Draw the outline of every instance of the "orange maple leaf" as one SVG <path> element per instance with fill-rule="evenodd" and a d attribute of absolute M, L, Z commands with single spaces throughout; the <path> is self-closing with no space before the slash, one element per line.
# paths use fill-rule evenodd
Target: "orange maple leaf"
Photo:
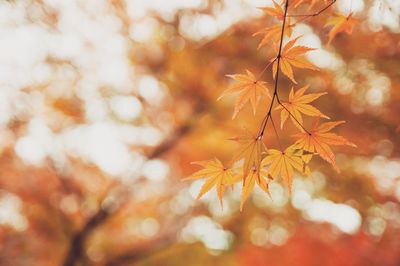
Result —
<path fill-rule="evenodd" d="M 234 93 L 236 92 L 240 94 L 236 101 L 235 106 L 234 112 L 232 118 L 233 120 L 238 113 L 244 106 L 249 100 L 253 109 L 253 113 L 255 114 L 258 103 L 263 95 L 267 95 L 270 99 L 271 97 L 268 89 L 266 86 L 266 82 L 258 80 L 251 71 L 246 70 L 247 74 L 246 75 L 242 74 L 226 75 L 229 77 L 239 82 L 239 83 L 224 91 L 218 99 L 219 100 L 227 94 L 230 93 Z"/>
<path fill-rule="evenodd" d="M 270 41 L 275 42 L 279 41 L 280 38 L 282 33 L 282 25 L 278 24 L 271 26 L 263 29 L 253 34 L 253 36 L 258 36 L 256 35 L 264 34 L 263 38 L 259 44 L 257 49 L 259 49 L 269 43 Z M 290 20 L 288 17 L 286 25 L 285 23 L 284 35 L 285 35 L 290 38 L 292 33 L 292 29 L 293 25 L 290 25 Z"/>
<path fill-rule="evenodd" d="M 311 130 L 294 135 L 299 138 L 296 142 L 296 147 L 303 149 L 308 152 L 313 154 L 315 152 L 323 159 L 331 164 L 337 172 L 340 172 L 336 164 L 335 156 L 332 151 L 329 145 L 346 145 L 356 147 L 356 145 L 349 141 L 345 138 L 336 134 L 328 132 L 329 131 L 338 125 L 345 123 L 345 121 L 327 122 L 323 123 L 318 126 L 318 120 L 313 124 L 313 125 Z"/>
<path fill-rule="evenodd" d="M 315 100 L 321 96 L 327 94 L 326 92 L 322 93 L 318 93 L 304 94 L 304 93 L 310 86 L 305 86 L 294 92 L 293 87 L 290 92 L 288 101 L 281 101 L 281 105 L 278 106 L 274 109 L 278 110 L 282 109 L 281 114 L 281 129 L 283 126 L 289 115 L 294 125 L 300 128 L 302 127 L 299 124 L 303 125 L 302 113 L 306 115 L 311 116 L 321 117 L 329 119 L 330 118 L 322 113 L 316 108 L 309 104 L 311 102 Z"/>
<path fill-rule="evenodd" d="M 291 192 L 292 178 L 294 169 L 305 175 L 310 175 L 310 170 L 305 161 L 304 156 L 303 150 L 298 149 L 296 145 L 292 145 L 284 151 L 273 149 L 268 149 L 268 155 L 263 159 L 261 164 L 261 168 L 264 168 L 268 166 L 268 174 L 274 178 L 282 177 Z"/>
<path fill-rule="evenodd" d="M 283 6 L 279 4 L 273 0 L 274 6 L 275 7 L 260 7 L 259 9 L 263 10 L 266 13 L 271 16 L 278 18 L 279 20 L 283 20 L 284 18 L 284 11 L 282 7 Z"/>
<path fill-rule="evenodd" d="M 223 206 L 222 199 L 222 195 L 226 186 L 232 183 L 234 176 L 232 170 L 225 167 L 223 165 L 219 160 L 215 158 L 214 160 L 209 160 L 194 162 L 191 164 L 197 164 L 204 168 L 194 173 L 190 176 L 182 180 L 207 178 L 206 182 L 202 186 L 196 200 L 200 199 L 200 198 L 214 186 L 216 186 L 216 189 L 221 206 Z"/>
<path fill-rule="evenodd" d="M 328 20 L 325 26 L 325 27 L 332 26 L 333 26 L 329 33 L 328 46 L 334 38 L 338 33 L 344 32 L 348 34 L 351 34 L 354 26 L 358 21 L 358 20 L 352 17 L 353 13 L 351 13 L 347 16 L 341 15 L 343 14 L 339 14 L 335 13 L 334 16 L 329 19 Z"/>
<path fill-rule="evenodd" d="M 283 49 L 280 58 L 280 69 L 284 75 L 290 79 L 296 84 L 293 73 L 292 66 L 298 68 L 304 68 L 314 70 L 320 70 L 311 64 L 304 56 L 304 54 L 316 49 L 303 46 L 294 46 L 296 42 L 301 36 L 300 36 L 288 42 Z M 278 60 L 274 59 L 275 60 L 272 68 L 273 78 L 275 79 L 278 69 Z"/>

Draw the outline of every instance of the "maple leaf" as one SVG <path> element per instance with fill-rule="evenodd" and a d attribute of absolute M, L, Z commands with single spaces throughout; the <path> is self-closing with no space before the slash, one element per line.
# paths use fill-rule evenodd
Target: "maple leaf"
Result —
<path fill-rule="evenodd" d="M 200 198 L 214 186 L 216 186 L 216 189 L 221 206 L 223 206 L 222 199 L 222 195 L 224 191 L 227 184 L 231 184 L 234 177 L 232 170 L 225 167 L 223 165 L 219 160 L 215 158 L 214 160 L 209 160 L 194 162 L 191 164 L 197 164 L 204 168 L 194 173 L 190 176 L 184 179 L 185 180 L 192 179 L 196 179 L 207 178 L 206 182 L 202 186 L 196 200 L 200 199 Z"/>
<path fill-rule="evenodd" d="M 268 149 L 268 155 L 262 160 L 261 167 L 264 168 L 268 166 L 268 173 L 274 178 L 282 177 L 286 183 L 290 192 L 291 190 L 292 178 L 294 169 L 306 175 L 310 175 L 310 170 L 306 163 L 304 157 L 304 153 L 302 149 L 298 149 L 296 145 L 292 145 L 284 151 L 273 149 Z"/>
<path fill-rule="evenodd" d="M 268 184 L 270 180 L 269 180 L 267 171 L 263 169 L 258 170 L 254 168 L 249 172 L 249 174 L 244 180 L 243 188 L 242 191 L 241 202 L 240 211 L 242 211 L 244 204 L 249 196 L 252 192 L 256 183 L 257 183 L 260 188 L 264 191 L 270 195 L 269 190 Z"/>
<path fill-rule="evenodd" d="M 311 130 L 294 135 L 299 138 L 296 142 L 297 147 L 299 147 L 311 153 L 315 152 L 323 159 L 332 165 L 337 172 L 340 172 L 336 164 L 335 157 L 329 145 L 346 145 L 354 147 L 357 146 L 343 137 L 327 131 L 329 131 L 338 125 L 345 123 L 345 121 L 327 122 L 323 123 L 318 126 L 318 120 L 317 120 L 313 125 Z"/>
<path fill-rule="evenodd" d="M 327 94 L 326 92 L 322 93 L 313 93 L 304 95 L 305 91 L 309 88 L 309 86 L 305 86 L 294 92 L 293 87 L 292 88 L 289 95 L 289 100 L 286 102 L 281 100 L 281 104 L 274 109 L 278 110 L 282 109 L 281 114 L 281 129 L 283 126 L 289 115 L 294 125 L 300 128 L 302 127 L 298 123 L 303 124 L 302 114 L 306 115 L 311 116 L 321 117 L 329 119 L 330 118 L 322 113 L 316 108 L 309 104 L 311 102 L 317 99 L 321 96 Z"/>
<path fill-rule="evenodd" d="M 329 33 L 328 46 L 338 33 L 344 32 L 348 34 L 351 34 L 354 26 L 358 21 L 358 20 L 352 17 L 353 13 L 351 13 L 347 16 L 341 15 L 343 14 L 339 14 L 335 13 L 334 16 L 329 19 L 328 20 L 325 26 L 325 27 L 332 26 L 333 26 Z"/>
<path fill-rule="evenodd" d="M 263 95 L 267 95 L 270 99 L 271 97 L 268 89 L 266 86 L 267 83 L 263 81 L 257 80 L 253 73 L 247 70 L 246 69 L 247 75 L 242 74 L 226 75 L 229 77 L 239 82 L 239 83 L 228 89 L 224 91 L 218 99 L 219 100 L 227 94 L 230 93 L 240 93 L 236 101 L 235 106 L 234 112 L 232 118 L 233 120 L 238 113 L 244 106 L 249 100 L 253 109 L 253 113 L 255 114 L 258 103 Z"/>
<path fill-rule="evenodd" d="M 311 64 L 304 56 L 304 54 L 316 49 L 303 46 L 294 46 L 297 41 L 301 36 L 300 36 L 288 42 L 283 49 L 280 57 L 280 69 L 282 73 L 290 79 L 296 84 L 297 84 L 294 78 L 292 67 L 315 70 L 320 70 Z M 273 78 L 275 79 L 277 72 L 278 64 L 278 60 L 274 59 L 273 67 L 272 68 Z"/>
<path fill-rule="evenodd" d="M 260 7 L 259 9 L 263 10 L 266 13 L 271 16 L 275 17 L 280 20 L 283 20 L 284 18 L 284 11 L 282 7 L 283 6 L 279 4 L 273 0 L 274 6 L 275 7 Z"/>
<path fill-rule="evenodd" d="M 233 160 L 237 160 L 244 159 L 243 166 L 243 179 L 244 181 L 252 169 L 259 169 L 262 158 L 262 154 L 266 149 L 261 137 L 250 135 L 244 135 L 246 136 L 232 138 L 230 139 L 240 143 L 242 147 L 241 148 L 239 153 L 234 156 Z"/>
<path fill-rule="evenodd" d="M 263 38 L 259 44 L 257 49 L 259 49 L 269 43 L 269 41 L 276 42 L 278 42 L 281 36 L 282 32 L 282 25 L 278 24 L 271 26 L 263 29 L 253 34 L 253 36 L 258 36 L 256 35 L 264 34 Z M 293 25 L 290 25 L 290 20 L 288 17 L 286 25 L 285 23 L 284 35 L 285 35 L 290 38 L 292 33 L 292 29 Z"/>

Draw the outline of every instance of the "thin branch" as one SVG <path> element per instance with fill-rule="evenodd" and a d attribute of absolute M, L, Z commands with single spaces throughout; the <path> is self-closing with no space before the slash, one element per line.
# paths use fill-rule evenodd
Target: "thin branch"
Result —
<path fill-rule="evenodd" d="M 262 138 L 264 134 L 268 121 L 271 117 L 272 109 L 276 98 L 277 101 L 289 114 L 300 126 L 304 131 L 310 134 L 310 132 L 306 129 L 304 127 L 294 116 L 281 102 L 278 95 L 278 82 L 280 70 L 280 66 L 281 56 L 283 41 L 286 19 L 289 17 L 304 17 L 299 22 L 307 19 L 311 17 L 314 17 L 319 15 L 325 11 L 334 4 L 338 0 L 333 0 L 327 5 L 323 8 L 317 12 L 310 14 L 299 14 L 291 15 L 287 14 L 289 4 L 289 0 L 286 0 L 285 5 L 284 15 L 281 32 L 280 40 L 279 49 L 278 53 L 276 57 L 272 62 L 277 61 L 277 66 L 275 75 L 274 93 L 269 106 L 268 111 L 262 121 L 258 136 Z M 263 73 L 270 64 L 268 64 L 261 73 Z"/>
<path fill-rule="evenodd" d="M 275 75 L 274 93 L 270 104 L 269 109 L 264 119 L 258 136 L 263 137 L 266 126 L 271 115 L 272 109 L 275 99 L 277 96 L 278 86 L 279 72 L 283 42 L 284 32 L 286 21 L 288 8 L 289 0 L 286 0 L 285 6 L 284 15 L 281 32 L 279 48 L 278 53 L 275 60 L 273 61 L 277 60 L 277 69 Z"/>

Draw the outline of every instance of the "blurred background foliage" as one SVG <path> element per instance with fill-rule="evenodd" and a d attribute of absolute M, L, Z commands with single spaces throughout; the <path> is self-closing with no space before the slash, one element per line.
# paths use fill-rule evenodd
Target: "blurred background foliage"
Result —
<path fill-rule="evenodd" d="M 337 173 L 322 160 L 314 160 L 310 177 L 295 176 L 291 197 L 279 180 L 271 183 L 271 199 L 256 189 L 243 212 L 239 212 L 240 186 L 224 194 L 224 209 L 220 208 L 214 189 L 198 202 L 194 201 L 202 182 L 180 182 L 197 168 L 189 162 L 217 157 L 227 163 L 238 146 L 227 139 L 240 133 L 243 129 L 256 130 L 268 105 L 262 103 L 254 117 L 249 107 L 245 108 L 235 120 L 231 120 L 234 97 L 215 101 L 229 83 L 225 75 L 250 70 L 259 73 L 273 53 L 269 47 L 256 51 L 259 39 L 250 35 L 272 22 L 255 7 L 273 4 L 268 0 L 68 0 L 0 1 L 0 265 L 275 265 L 400 265 L 400 259 L 400 59 L 400 2 L 396 0 L 339 0 L 329 12 L 298 24 L 293 32 L 295 36 L 303 35 L 302 44 L 319 49 L 310 53 L 308 59 L 323 70 L 319 72 L 297 70 L 296 78 L 301 85 L 311 84 L 311 91 L 328 91 L 328 96 L 321 97 L 316 106 L 333 119 L 348 121 L 337 131 L 358 145 L 357 149 L 341 148 L 335 149 L 341 173 Z M 351 36 L 339 34 L 330 47 L 326 46 L 328 30 L 324 25 L 331 11 L 347 14 L 352 10 L 360 20 Z M 291 85 L 284 77 L 281 81 L 281 93 L 286 97 Z M 286 145 L 294 141 L 290 136 L 294 128 L 281 132 Z M 276 146 L 274 136 L 268 133 L 265 140 L 268 147 Z M 271 84 L 272 78 L 268 71 L 263 78 Z"/>

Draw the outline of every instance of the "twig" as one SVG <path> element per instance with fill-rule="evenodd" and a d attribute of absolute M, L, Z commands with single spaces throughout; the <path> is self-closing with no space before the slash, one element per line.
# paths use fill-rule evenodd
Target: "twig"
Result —
<path fill-rule="evenodd" d="M 275 75 L 274 93 L 270 104 L 269 109 L 264 119 L 259 132 L 258 137 L 262 138 L 263 137 L 266 126 L 271 115 L 272 109 L 275 99 L 277 96 L 278 89 L 279 69 L 280 65 L 281 57 L 283 42 L 284 32 L 286 21 L 288 8 L 289 0 L 286 0 L 285 6 L 284 15 L 281 32 L 279 50 L 275 60 L 273 61 L 277 60 L 277 69 Z"/>
<path fill-rule="evenodd" d="M 286 12 L 288 12 L 289 0 L 286 0 L 285 4 L 284 15 L 281 32 L 279 48 L 278 53 L 276 57 L 272 62 L 277 61 L 277 66 L 275 75 L 274 93 L 269 106 L 268 111 L 262 121 L 258 136 L 260 138 L 262 138 L 264 134 L 268 121 L 271 117 L 272 112 L 272 108 L 276 99 L 279 105 L 281 105 L 289 114 L 300 126 L 304 131 L 310 134 L 310 132 L 306 129 L 304 127 L 294 116 L 281 102 L 279 98 L 278 91 L 278 82 L 280 70 L 280 65 L 281 57 L 283 42 L 284 33 L 286 21 L 288 17 L 303 17 L 302 21 L 312 17 L 318 16 L 334 4 L 338 0 L 333 0 L 327 5 L 323 8 L 317 12 L 310 14 L 300 14 L 290 15 Z M 263 73 L 266 69 L 271 63 L 264 68 Z M 277 130 L 273 124 L 275 131 Z"/>

